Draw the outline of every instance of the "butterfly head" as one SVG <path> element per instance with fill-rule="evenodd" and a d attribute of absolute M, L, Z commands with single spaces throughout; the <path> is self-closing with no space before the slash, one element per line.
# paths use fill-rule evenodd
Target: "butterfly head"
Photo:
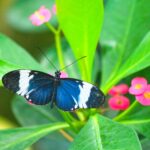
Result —
<path fill-rule="evenodd" d="M 61 72 L 60 71 L 56 71 L 55 73 L 55 77 L 58 78 L 60 78 Z"/>

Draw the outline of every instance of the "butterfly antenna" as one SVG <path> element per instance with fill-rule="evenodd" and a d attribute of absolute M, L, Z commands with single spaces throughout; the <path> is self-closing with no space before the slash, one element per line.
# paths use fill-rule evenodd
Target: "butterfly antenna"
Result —
<path fill-rule="evenodd" d="M 53 61 L 50 61 L 46 54 L 45 54 L 43 50 L 42 52 L 42 49 L 38 47 L 36 48 L 42 53 L 40 54 L 44 55 L 48 62 L 57 70 L 58 70 L 56 66 L 51 62 Z"/>
<path fill-rule="evenodd" d="M 74 61 L 70 64 L 59 70 L 60 71 L 61 71 L 67 68 L 75 63 L 80 60 L 88 56 L 82 56 L 82 57 L 77 59 L 77 60 Z"/>

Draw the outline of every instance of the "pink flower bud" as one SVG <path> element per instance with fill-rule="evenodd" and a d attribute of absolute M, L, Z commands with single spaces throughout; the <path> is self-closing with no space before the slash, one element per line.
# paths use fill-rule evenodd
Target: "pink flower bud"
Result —
<path fill-rule="evenodd" d="M 135 95 L 140 95 L 144 92 L 147 87 L 147 80 L 145 78 L 141 77 L 138 77 L 134 78 L 131 82 L 131 87 L 129 89 L 129 93 Z"/>
<path fill-rule="evenodd" d="M 32 105 L 33 104 L 32 100 L 28 100 L 27 102 Z"/>
<path fill-rule="evenodd" d="M 68 76 L 69 75 L 65 72 L 61 72 L 60 78 L 67 78 Z"/>
<path fill-rule="evenodd" d="M 128 89 L 129 89 L 128 85 L 124 84 L 120 84 L 120 85 L 115 86 L 110 89 L 108 93 L 109 95 L 114 96 L 120 94 L 127 94 L 128 93 Z"/>
<path fill-rule="evenodd" d="M 46 22 L 48 22 L 51 18 L 52 15 L 51 14 L 50 10 L 46 8 L 44 7 L 46 6 L 42 6 L 38 9 L 40 10 L 35 11 L 34 14 L 32 14 L 29 18 L 30 21 L 31 19 L 32 24 L 36 26 L 39 26 Z"/>
<path fill-rule="evenodd" d="M 108 102 L 109 106 L 112 110 L 125 110 L 129 107 L 130 103 L 129 99 L 127 97 L 119 95 L 117 95 L 112 97 L 111 97 Z"/>
<path fill-rule="evenodd" d="M 68 78 L 68 74 L 65 72 L 61 71 L 60 74 L 61 72 L 60 78 Z M 49 74 L 53 76 L 50 72 Z"/>

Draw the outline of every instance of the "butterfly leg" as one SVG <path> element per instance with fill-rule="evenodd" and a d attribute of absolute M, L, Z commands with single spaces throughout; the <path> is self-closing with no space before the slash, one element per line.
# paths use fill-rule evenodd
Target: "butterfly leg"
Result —
<path fill-rule="evenodd" d="M 54 104 L 53 106 L 54 101 L 53 99 L 50 103 L 50 108 L 53 108 Z"/>

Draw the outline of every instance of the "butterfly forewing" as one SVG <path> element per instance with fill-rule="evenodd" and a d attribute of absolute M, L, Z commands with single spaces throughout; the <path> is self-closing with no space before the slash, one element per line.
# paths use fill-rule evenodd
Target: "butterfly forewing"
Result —
<path fill-rule="evenodd" d="M 65 79 L 61 79 L 60 84 L 57 88 L 56 103 L 56 104 L 59 108 L 67 111 L 71 111 L 80 108 L 96 108 L 100 107 L 100 105 L 104 103 L 105 97 L 103 93 L 95 86 L 89 83 L 85 82 L 84 82 L 80 80 L 69 78 L 63 78 Z"/>
<path fill-rule="evenodd" d="M 35 104 L 42 105 L 46 104 L 50 102 L 52 93 L 53 91 L 53 87 L 54 77 L 48 74 L 42 72 L 30 70 L 16 70 L 8 73 L 3 76 L 2 81 L 5 87 L 11 90 L 19 95 L 23 96 L 29 101 Z"/>
<path fill-rule="evenodd" d="M 52 107 L 54 102 L 59 108 L 65 111 L 71 111 L 80 108 L 85 108 L 83 109 L 90 108 L 97 108 L 102 104 L 103 104 L 105 97 L 103 93 L 95 86 L 89 83 L 85 82 L 84 81 L 71 78 L 59 78 L 60 71 L 57 71 L 55 77 L 52 76 L 48 74 L 42 72 L 30 70 L 16 70 L 8 73 L 3 76 L 2 81 L 5 87 L 20 95 L 24 97 L 31 103 L 33 103 L 39 105 L 43 105 L 48 103 L 51 102 Z"/>

